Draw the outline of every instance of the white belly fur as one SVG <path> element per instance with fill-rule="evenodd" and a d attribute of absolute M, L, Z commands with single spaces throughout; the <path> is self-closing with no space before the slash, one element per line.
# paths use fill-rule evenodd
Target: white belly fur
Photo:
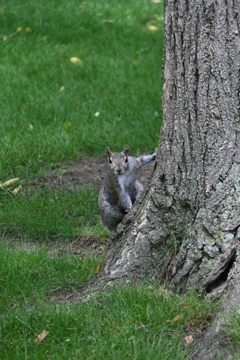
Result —
<path fill-rule="evenodd" d="M 129 187 L 129 185 L 133 183 L 134 181 L 135 183 L 135 176 L 134 176 L 135 174 L 133 173 L 129 174 L 125 173 L 123 174 L 118 176 L 118 178 L 119 184 L 122 190 L 124 190 L 124 189 Z"/>

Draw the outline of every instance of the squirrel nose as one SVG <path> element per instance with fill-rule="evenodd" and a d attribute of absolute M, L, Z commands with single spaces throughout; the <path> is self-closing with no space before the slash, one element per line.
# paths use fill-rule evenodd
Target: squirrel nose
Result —
<path fill-rule="evenodd" d="M 117 169 L 117 171 L 120 175 L 122 171 L 121 169 Z"/>

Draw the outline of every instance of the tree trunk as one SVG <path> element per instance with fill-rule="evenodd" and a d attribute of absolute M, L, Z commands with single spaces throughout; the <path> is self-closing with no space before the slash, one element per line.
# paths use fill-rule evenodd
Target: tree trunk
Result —
<path fill-rule="evenodd" d="M 240 214 L 240 133 L 239 117 L 240 107 L 239 101 L 240 81 L 240 0 L 165 0 L 165 39 L 163 81 L 163 120 L 155 168 L 145 193 L 124 218 L 109 248 L 106 265 L 103 274 L 108 281 L 125 278 L 129 279 L 142 277 L 151 279 L 160 277 L 168 281 L 173 287 L 188 288 L 194 286 L 209 292 L 226 281 L 229 275 L 233 276 L 239 262 Z"/>

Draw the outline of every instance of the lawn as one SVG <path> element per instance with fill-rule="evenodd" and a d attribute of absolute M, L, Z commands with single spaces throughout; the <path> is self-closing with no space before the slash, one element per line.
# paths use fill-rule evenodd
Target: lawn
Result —
<path fill-rule="evenodd" d="M 198 338 L 201 331 L 213 316 L 216 310 L 216 303 L 205 300 L 195 292 L 189 292 L 186 296 L 173 293 L 158 284 L 122 285 L 116 288 L 90 293 L 84 298 L 78 297 L 81 287 L 95 274 L 102 260 L 99 256 L 74 256 L 71 251 L 57 251 L 53 247 L 51 251 L 45 247 L 38 248 L 5 244 L 1 242 L 0 252 L 1 260 L 0 268 L 1 276 L 0 327 L 0 344 L 1 360 L 10 359 L 40 359 L 91 359 L 112 359 L 181 360 L 186 358 L 187 341 L 192 337 Z M 37 339 L 41 334 L 45 334 L 45 338 Z"/>
<path fill-rule="evenodd" d="M 1 119 L 0 124 L 0 183 L 11 178 L 20 178 L 20 184 L 25 186 L 35 179 L 57 167 L 87 155 L 98 157 L 104 156 L 105 146 L 109 146 L 116 151 L 120 151 L 126 143 L 130 145 L 132 155 L 151 152 L 157 147 L 161 118 L 161 74 L 163 43 L 163 6 L 162 2 L 121 0 L 113 4 L 109 1 L 92 1 L 88 2 L 68 1 L 28 1 L 22 3 L 12 0 L 1 2 L 0 9 L 2 24 L 1 34 L 0 73 L 2 86 L 0 92 Z M 5 192 L 0 192 L 0 222 L 2 231 L 15 232 L 16 236 L 34 237 L 39 239 L 60 238 L 68 239 L 87 231 L 91 233 L 104 232 L 100 225 L 97 205 L 97 188 L 92 186 L 75 193 L 66 193 L 66 189 L 48 188 L 20 193 L 14 198 L 10 199 Z M 89 179 L 90 184 L 95 179 Z"/>
<path fill-rule="evenodd" d="M 0 309 L 0 360 L 45 359 L 96 359 L 177 360 L 185 359 L 190 337 L 197 339 L 216 311 L 216 303 L 211 303 L 194 291 L 184 295 L 168 291 L 159 283 L 131 285 L 124 284 L 82 297 L 81 290 L 99 271 L 104 264 L 106 246 L 109 236 L 101 225 L 97 206 L 98 184 L 89 178 L 89 186 L 71 188 L 65 184 L 43 184 L 38 180 L 58 169 L 65 175 L 65 165 L 85 156 L 103 157 L 105 146 L 120 152 L 125 144 L 130 145 L 132 155 L 152 152 L 157 146 L 162 117 L 161 110 L 161 75 L 163 44 L 163 5 L 162 1 L 140 0 L 95 0 L 84 2 L 73 0 L 27 0 L 23 2 L 15 0 L 3 0 L 0 5 L 1 25 L 0 80 L 2 85 L 0 91 L 1 118 L 0 123 L 0 184 L 12 178 L 20 178 L 19 182 L 9 187 L 0 188 L 0 284 L 1 288 Z M 22 188 L 15 195 L 9 192 L 20 184 Z"/>
<path fill-rule="evenodd" d="M 103 156 L 105 145 L 121 150 L 127 142 L 131 146 L 132 154 L 153 150 L 157 146 L 159 130 L 161 123 L 161 62 L 163 46 L 163 4 L 149 1 L 123 0 L 113 3 L 102 0 L 83 3 L 72 0 L 66 2 L 53 0 L 43 1 L 27 0 L 22 3 L 16 0 L 3 1 L 0 6 L 2 39 L 0 58 L 0 80 L 2 85 L 0 91 L 1 120 L 0 127 L 0 177 L 9 173 L 26 178 L 38 175 L 40 169 L 57 163 L 75 159 L 83 155 Z M 78 63 L 72 63 L 71 58 L 78 58 Z"/>

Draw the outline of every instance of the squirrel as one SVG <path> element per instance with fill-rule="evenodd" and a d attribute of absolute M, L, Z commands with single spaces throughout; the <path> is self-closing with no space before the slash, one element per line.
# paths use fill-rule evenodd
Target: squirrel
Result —
<path fill-rule="evenodd" d="M 108 159 L 108 172 L 100 191 L 98 199 L 98 205 L 100 212 L 103 226 L 106 226 L 110 233 L 116 233 L 117 229 L 117 225 L 121 222 L 124 216 L 132 207 L 137 197 L 141 194 L 144 189 L 141 183 L 135 179 L 135 174 L 137 169 L 145 165 L 156 158 L 156 151 L 151 155 L 143 155 L 136 158 L 128 155 L 130 146 L 126 145 L 122 152 L 113 152 L 107 147 L 105 148 Z"/>

